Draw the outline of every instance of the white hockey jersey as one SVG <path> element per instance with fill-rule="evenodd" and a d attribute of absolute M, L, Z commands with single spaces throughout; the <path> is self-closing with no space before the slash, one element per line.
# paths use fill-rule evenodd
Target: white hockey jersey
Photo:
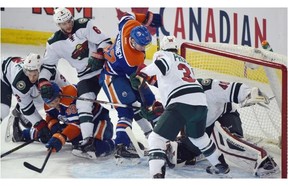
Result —
<path fill-rule="evenodd" d="M 37 88 L 37 84 L 31 83 L 29 79 L 25 74 L 23 70 L 23 65 L 24 59 L 19 57 L 10 57 L 3 61 L 2 66 L 1 79 L 7 86 L 11 87 L 13 95 L 15 96 L 22 112 L 29 121 L 34 124 L 42 119 L 41 115 L 39 113 L 35 107 L 33 100 L 39 97 L 40 93 Z M 53 76 L 52 75 L 50 80 L 56 83 L 61 87 L 70 84 L 60 73 L 57 69 L 56 72 Z"/>
<path fill-rule="evenodd" d="M 202 86 L 206 95 L 207 99 L 208 109 L 206 124 L 206 128 L 212 125 L 221 115 L 227 112 L 234 111 L 235 111 L 236 108 L 232 105 L 226 103 L 239 103 L 245 100 L 245 99 L 250 92 L 251 88 L 245 84 L 233 82 L 226 82 L 213 79 L 197 79 Z"/>
<path fill-rule="evenodd" d="M 91 56 L 92 52 L 96 52 L 100 48 L 105 48 L 111 44 L 111 39 L 105 35 L 97 28 L 94 20 L 90 20 L 85 18 L 79 18 L 81 19 L 74 20 L 74 24 L 72 34 L 68 36 L 60 30 L 54 33 L 52 37 L 48 40 L 46 46 L 46 50 L 43 59 L 43 67 L 44 67 L 41 71 L 39 78 L 40 79 L 42 78 L 49 79 L 54 72 L 60 58 L 67 60 L 71 66 L 75 68 L 78 74 L 78 78 L 81 80 L 90 78 L 100 74 L 101 70 L 91 71 L 90 67 L 87 67 L 88 63 L 88 58 Z"/>
<path fill-rule="evenodd" d="M 177 102 L 178 103 L 183 103 L 191 105 L 207 105 L 206 101 L 206 97 L 203 91 L 202 87 L 196 79 L 194 75 L 193 70 L 189 65 L 184 58 L 177 54 L 172 52 L 164 51 L 159 51 L 154 54 L 152 63 L 140 71 L 150 76 L 156 75 L 158 83 L 158 87 L 161 97 L 162 104 L 166 107 L 170 104 Z"/>

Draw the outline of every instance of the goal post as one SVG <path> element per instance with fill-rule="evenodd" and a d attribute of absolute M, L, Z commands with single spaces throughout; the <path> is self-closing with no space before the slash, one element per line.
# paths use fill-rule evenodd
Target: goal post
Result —
<path fill-rule="evenodd" d="M 264 145 L 277 144 L 281 159 L 279 163 L 281 163 L 281 178 L 287 178 L 287 169 L 288 165 L 287 158 L 287 137 L 288 135 L 287 124 L 287 58 L 288 57 L 262 49 L 245 46 L 234 45 L 221 43 L 190 43 L 186 42 L 181 44 L 181 54 L 193 68 L 194 71 L 197 78 L 212 78 L 224 81 L 233 82 L 242 82 L 252 87 L 254 86 L 258 87 L 271 98 L 269 109 L 257 105 L 243 108 L 237 107 L 243 124 L 244 138 L 256 139 L 259 141 L 263 141 Z"/>

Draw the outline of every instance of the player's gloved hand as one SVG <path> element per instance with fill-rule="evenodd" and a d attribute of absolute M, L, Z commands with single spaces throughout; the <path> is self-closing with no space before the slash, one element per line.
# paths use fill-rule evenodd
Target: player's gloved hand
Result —
<path fill-rule="evenodd" d="M 52 135 L 58 132 L 61 132 L 61 126 L 58 120 L 56 119 L 51 119 L 48 123 L 48 127 L 51 132 Z"/>
<path fill-rule="evenodd" d="M 160 14 L 156 14 L 149 11 L 148 11 L 146 15 L 146 18 L 143 23 L 145 26 L 158 27 L 164 26 L 163 25 L 162 16 Z"/>
<path fill-rule="evenodd" d="M 61 150 L 63 145 L 64 145 L 66 141 L 66 137 L 63 135 L 59 133 L 55 133 L 52 137 L 47 143 L 45 146 L 45 147 L 49 149 L 52 148 L 54 152 L 55 151 L 57 152 Z"/>
<path fill-rule="evenodd" d="M 147 66 L 143 63 L 144 64 L 139 65 L 136 71 L 137 72 L 135 72 L 130 75 L 130 80 L 129 78 L 132 87 L 134 90 L 138 90 L 139 87 L 143 81 L 144 80 L 148 79 L 149 76 L 146 74 L 140 71 L 142 70 L 142 69 L 146 67 Z"/>
<path fill-rule="evenodd" d="M 136 72 L 132 73 L 130 76 L 130 80 L 129 78 L 131 85 L 131 86 L 134 90 L 138 90 L 139 87 L 141 83 L 140 77 L 136 75 Z"/>
<path fill-rule="evenodd" d="M 103 51 L 98 51 L 100 52 L 93 52 L 91 56 L 89 57 L 88 62 L 88 67 L 90 67 L 92 71 L 94 71 L 102 69 L 105 62 Z"/>
<path fill-rule="evenodd" d="M 41 78 L 40 80 L 39 78 L 38 85 L 38 89 L 41 90 L 41 87 L 47 84 L 48 83 L 50 82 L 47 80 L 48 79 Z M 50 84 L 51 84 L 52 83 L 50 83 Z"/>
<path fill-rule="evenodd" d="M 46 121 L 42 119 L 43 120 L 41 120 L 34 125 L 34 129 L 35 128 L 37 132 L 36 133 L 36 137 L 39 141 L 43 143 L 47 143 L 48 141 L 51 137 L 51 133 L 49 129 L 48 128 Z"/>
<path fill-rule="evenodd" d="M 53 95 L 54 92 L 53 89 L 51 82 L 50 82 L 46 80 L 41 80 L 40 82 L 39 80 L 38 87 L 39 91 L 40 89 L 40 93 L 43 99 L 48 98 L 46 99 L 50 99 Z"/>
<path fill-rule="evenodd" d="M 141 112 L 139 113 L 141 117 L 142 117 L 148 120 L 149 121 L 153 120 L 157 117 L 161 115 L 164 111 L 164 108 L 161 102 L 157 101 L 155 101 L 152 106 L 152 109 L 147 108 L 143 107 L 141 107 Z"/>

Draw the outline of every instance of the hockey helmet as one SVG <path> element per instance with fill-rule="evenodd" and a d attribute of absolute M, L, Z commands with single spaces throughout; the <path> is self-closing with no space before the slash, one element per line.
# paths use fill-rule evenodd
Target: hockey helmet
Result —
<path fill-rule="evenodd" d="M 54 8 L 54 13 L 53 18 L 55 23 L 57 24 L 65 22 L 73 19 L 73 17 L 70 11 L 66 8 L 56 8 L 55 10 Z"/>
<path fill-rule="evenodd" d="M 31 53 L 25 58 L 23 68 L 26 71 L 31 71 L 38 70 L 36 71 L 40 72 L 41 62 L 41 58 L 39 54 Z"/>
<path fill-rule="evenodd" d="M 178 46 L 175 36 L 171 35 L 173 36 L 164 36 L 161 42 L 161 50 L 166 50 L 171 49 L 178 50 Z"/>
<path fill-rule="evenodd" d="M 50 82 L 52 83 L 48 83 L 42 86 L 40 91 L 41 93 L 42 98 L 46 104 L 48 104 L 52 102 L 53 100 L 59 96 L 60 90 L 59 86 L 54 82 Z"/>
<path fill-rule="evenodd" d="M 151 43 L 152 39 L 152 37 L 149 31 L 146 26 L 140 25 L 142 26 L 137 26 L 132 29 L 130 33 L 131 38 L 133 38 L 138 45 L 145 46 Z"/>

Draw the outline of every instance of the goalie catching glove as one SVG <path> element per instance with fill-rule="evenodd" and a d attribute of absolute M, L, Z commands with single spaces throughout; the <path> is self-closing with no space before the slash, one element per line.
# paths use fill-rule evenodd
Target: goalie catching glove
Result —
<path fill-rule="evenodd" d="M 103 51 L 103 49 L 98 49 L 98 51 L 97 52 L 93 52 L 91 56 L 89 57 L 88 62 L 88 67 L 90 67 L 92 71 L 94 71 L 102 69 L 105 62 Z"/>
<path fill-rule="evenodd" d="M 267 96 L 262 92 L 261 92 L 259 88 L 255 87 L 254 86 L 251 90 L 251 91 L 246 98 L 241 104 L 241 107 L 246 107 L 257 104 L 265 103 L 267 106 L 270 102 L 270 101 L 268 97 L 269 96 Z"/>
<path fill-rule="evenodd" d="M 158 102 L 160 101 L 155 101 L 152 106 L 152 109 L 147 108 L 145 107 L 141 107 L 141 112 L 139 113 L 141 117 L 142 117 L 148 120 L 148 121 L 152 121 L 153 120 L 157 117 L 161 115 L 164 111 L 164 107 L 163 107 L 162 103 Z"/>

